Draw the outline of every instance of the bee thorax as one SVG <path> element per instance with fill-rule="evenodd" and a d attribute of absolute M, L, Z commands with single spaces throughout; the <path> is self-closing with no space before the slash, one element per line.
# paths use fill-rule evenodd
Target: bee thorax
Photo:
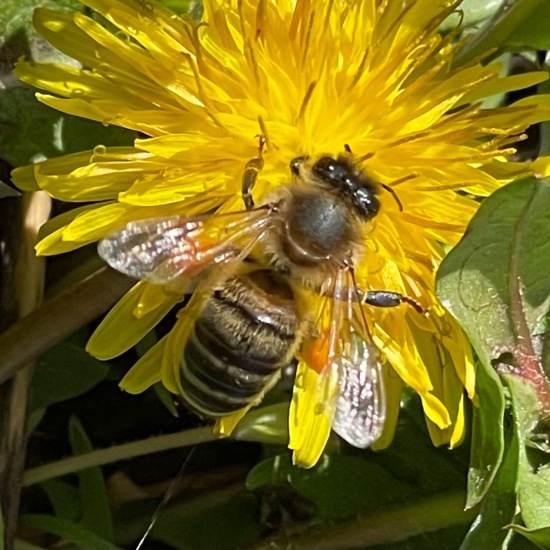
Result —
<path fill-rule="evenodd" d="M 345 261 L 356 253 L 359 247 L 360 238 L 359 231 L 360 225 L 345 200 L 341 200 L 337 195 L 318 188 L 294 188 L 283 191 L 286 195 L 280 206 L 280 217 L 272 231 L 264 239 L 265 250 L 277 270 L 288 273 L 293 277 L 315 284 L 325 279 L 327 275 L 339 269 Z"/>

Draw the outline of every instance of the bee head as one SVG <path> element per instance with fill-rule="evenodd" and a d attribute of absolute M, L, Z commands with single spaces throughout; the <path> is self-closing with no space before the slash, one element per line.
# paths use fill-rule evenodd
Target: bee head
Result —
<path fill-rule="evenodd" d="M 378 213 L 380 205 L 377 195 L 378 190 L 377 185 L 373 182 L 345 156 L 334 157 L 324 156 L 311 164 L 310 171 L 315 180 L 321 183 L 332 192 L 344 196 L 351 205 L 356 214 L 365 221 L 372 219 Z M 301 176 L 301 167 L 310 160 L 308 156 L 302 156 L 292 160 L 290 164 L 291 173 Z"/>

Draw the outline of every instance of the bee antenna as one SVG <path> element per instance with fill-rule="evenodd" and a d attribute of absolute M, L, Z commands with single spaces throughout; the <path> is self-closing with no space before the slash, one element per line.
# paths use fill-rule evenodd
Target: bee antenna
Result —
<path fill-rule="evenodd" d="M 403 206 L 397 194 L 393 188 L 386 184 L 382 183 L 380 185 L 387 191 L 392 195 L 398 205 L 400 213 L 401 212 L 403 212 Z"/>
<path fill-rule="evenodd" d="M 375 152 L 369 152 L 355 159 L 355 161 L 359 163 L 360 163 L 371 158 L 375 155 Z M 346 153 L 353 156 L 353 153 L 349 144 L 345 143 L 347 144 L 344 144 L 344 149 Z"/>
<path fill-rule="evenodd" d="M 371 158 L 375 155 L 375 154 L 376 153 L 371 151 L 357 158 L 358 163 L 359 162 L 363 162 L 370 159 Z"/>

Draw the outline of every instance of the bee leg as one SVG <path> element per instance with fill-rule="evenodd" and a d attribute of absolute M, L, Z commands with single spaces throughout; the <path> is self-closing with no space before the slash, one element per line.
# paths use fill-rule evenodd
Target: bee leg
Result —
<path fill-rule="evenodd" d="M 242 181 L 242 195 L 245 206 L 247 210 L 251 210 L 254 206 L 254 201 L 252 195 L 252 191 L 257 179 L 259 172 L 263 169 L 264 163 L 262 152 L 266 141 L 263 136 L 259 136 L 259 148 L 258 155 L 253 158 L 246 163 Z"/>
<path fill-rule="evenodd" d="M 378 307 L 394 307 L 404 303 L 411 305 L 418 313 L 426 314 L 426 310 L 415 300 L 409 297 L 396 292 L 388 291 L 368 291 L 363 298 L 364 303 Z"/>

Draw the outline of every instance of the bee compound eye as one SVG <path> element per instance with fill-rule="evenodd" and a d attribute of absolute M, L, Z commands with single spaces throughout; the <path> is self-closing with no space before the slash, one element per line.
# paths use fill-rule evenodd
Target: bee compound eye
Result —
<path fill-rule="evenodd" d="M 376 216 L 380 208 L 380 203 L 374 191 L 369 188 L 359 188 L 354 190 L 353 197 L 354 203 L 357 209 L 364 219 L 368 220 Z"/>
<path fill-rule="evenodd" d="M 336 160 L 330 157 L 322 157 L 313 165 L 312 170 L 318 177 L 325 181 L 332 181 L 341 178 L 338 169 L 338 164 Z"/>

